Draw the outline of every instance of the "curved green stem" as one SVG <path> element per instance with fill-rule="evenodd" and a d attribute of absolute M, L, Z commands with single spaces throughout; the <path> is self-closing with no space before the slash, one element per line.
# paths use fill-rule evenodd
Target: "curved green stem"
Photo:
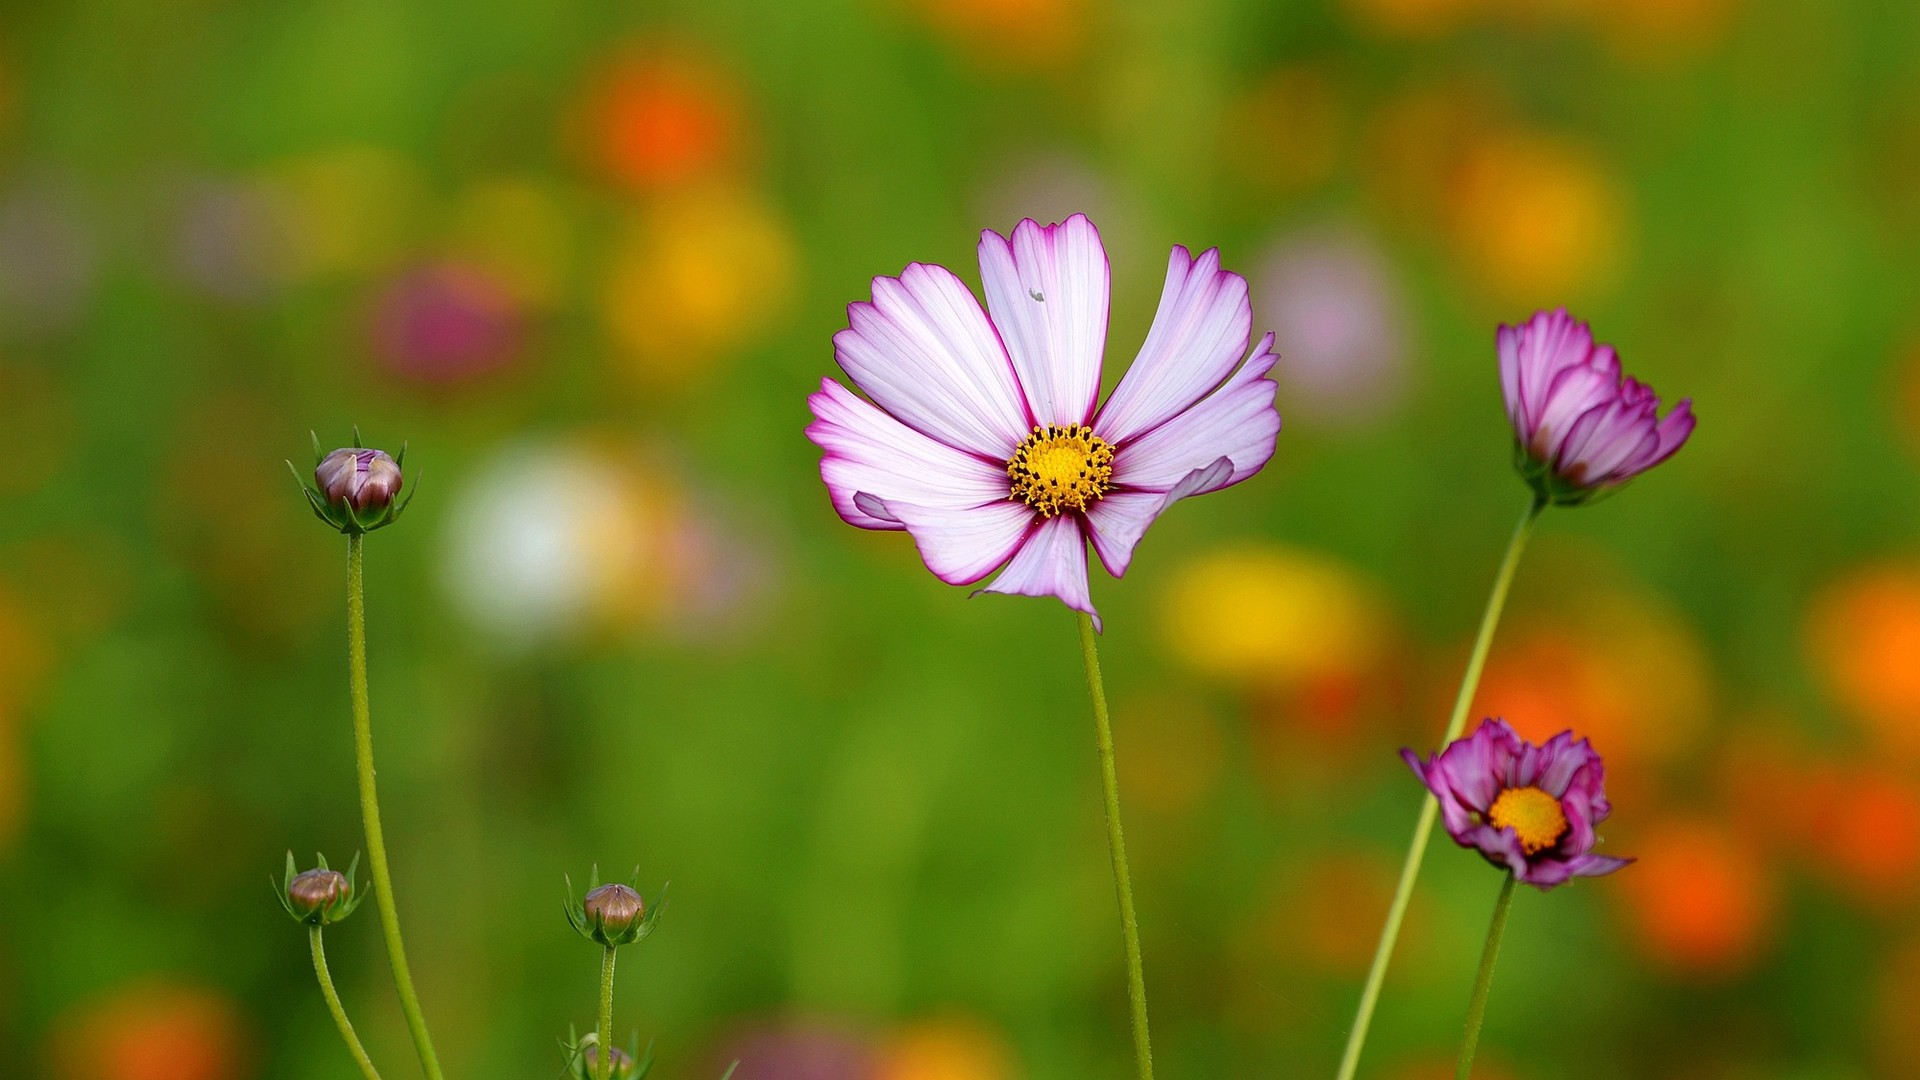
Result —
<path fill-rule="evenodd" d="M 596 1041 L 596 1075 L 599 1080 L 608 1080 L 611 1072 L 612 1058 L 611 1038 L 613 991 L 617 948 L 609 945 L 605 947 L 602 962 L 598 1022 Z"/>
<path fill-rule="evenodd" d="M 376 793 L 367 675 L 363 572 L 363 534 L 348 535 L 348 632 L 351 694 L 359 795 L 378 912 L 396 988 L 426 1080 L 443 1080 L 407 964 L 391 882 Z"/>
<path fill-rule="evenodd" d="M 1093 705 L 1104 792 L 1108 836 L 1126 954 L 1132 1033 L 1139 1080 L 1152 1080 L 1153 1072 L 1142 957 L 1121 820 L 1115 758 L 1108 707 L 1098 656 L 1096 636 L 1090 615 L 1083 612 L 1078 617 L 1084 663 Z"/>
<path fill-rule="evenodd" d="M 342 1038 L 366 1080 L 380 1080 L 380 1076 L 354 1030 L 332 982 L 324 951 L 321 926 L 311 925 L 309 931 L 311 956 L 319 985 L 327 1005 Z"/>
<path fill-rule="evenodd" d="M 1516 881 L 1513 873 L 1506 873 L 1503 878 L 1470 1000 L 1463 1041 L 1456 1068 L 1456 1080 L 1469 1080 L 1483 1020 L 1491 981 Z"/>
<path fill-rule="evenodd" d="M 1385 976 L 1438 813 L 1438 804 L 1430 795 L 1424 798 L 1412 839 L 1374 956 L 1339 1068 L 1338 1080 L 1353 1080 Z M 1445 745 L 1460 737 L 1523 550 L 1546 503 L 1536 497 L 1515 529 L 1497 573 L 1441 745 Z"/>

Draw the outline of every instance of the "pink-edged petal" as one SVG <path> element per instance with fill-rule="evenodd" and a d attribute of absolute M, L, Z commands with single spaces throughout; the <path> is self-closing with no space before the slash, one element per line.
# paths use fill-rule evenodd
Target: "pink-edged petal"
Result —
<path fill-rule="evenodd" d="M 982 235 L 978 251 L 989 314 L 1010 356 L 1035 422 L 1042 424 L 1084 424 L 1092 417 L 1097 399 L 1109 312 L 1110 267 L 1096 227 L 1081 213 L 1060 224 L 1042 227 L 1030 218 L 1019 223 L 1009 240 L 988 229 Z"/>
<path fill-rule="evenodd" d="M 1258 472 L 1272 457 L 1282 420 L 1274 407 L 1275 382 L 1267 376 L 1278 357 L 1271 350 L 1274 335 L 1265 334 L 1249 358 L 1219 389 L 1180 415 L 1116 449 L 1113 481 L 1121 487 L 1165 491 L 1184 480 L 1192 471 L 1223 457 L 1232 463 L 1231 473 L 1218 487 L 1234 485 Z"/>
<path fill-rule="evenodd" d="M 1649 469 L 1670 457 L 1688 440 L 1696 425 L 1696 420 L 1691 411 L 1691 399 L 1681 399 L 1658 425 L 1656 445 L 1637 458 L 1623 465 L 1620 470 L 1623 474 L 1632 475 Z"/>
<path fill-rule="evenodd" d="M 1239 275 L 1220 269 L 1218 249 L 1210 249 L 1194 260 L 1185 247 L 1176 246 L 1171 253 L 1167 277 L 1155 319 L 1137 358 L 1101 410 L 1096 426 L 1107 440 L 1115 444 L 1135 438 L 1170 420 L 1221 384 L 1247 350 L 1252 323 L 1247 284 Z"/>
<path fill-rule="evenodd" d="M 968 508 L 934 507 L 882 500 L 867 496 L 859 499 L 864 511 L 877 518 L 896 520 L 913 538 L 927 568 L 947 584 L 964 585 L 975 583 L 1011 558 L 1030 532 L 1036 517 L 1030 506 L 1005 500 Z"/>
<path fill-rule="evenodd" d="M 877 405 L 919 432 L 985 458 L 1004 461 L 1030 428 L 1030 419 L 1010 361 L 993 326 L 963 283 L 944 267 L 917 263 L 909 265 L 898 278 L 874 278 L 872 301 L 849 305 L 849 328 L 834 335 L 837 360 L 850 377 Z"/>
<path fill-rule="evenodd" d="M 1091 602 L 1085 541 L 1078 519 L 1069 514 L 1062 514 L 1046 520 L 1026 540 L 1000 575 L 981 591 L 1008 594 L 1056 597 L 1071 608 L 1091 615 L 1099 627 L 1099 617 Z"/>
<path fill-rule="evenodd" d="M 1117 578 L 1125 575 L 1136 547 L 1150 525 L 1175 502 L 1188 496 L 1218 489 L 1232 482 L 1235 467 L 1230 459 L 1222 456 L 1210 464 L 1193 470 L 1166 492 L 1126 491 L 1112 493 L 1100 499 L 1085 514 L 1094 549 L 1108 573 Z"/>
<path fill-rule="evenodd" d="M 1579 420 L 1611 405 L 1616 385 L 1601 371 L 1588 367 L 1569 367 L 1555 374 L 1537 414 L 1537 418 L 1532 430 L 1529 449 L 1535 456 L 1547 460 L 1556 460 Z M 1599 414 L 1589 418 L 1589 423 L 1598 423 Z"/>
<path fill-rule="evenodd" d="M 901 522 L 869 513 L 855 497 L 864 492 L 871 498 L 953 509 L 975 506 L 1006 497 L 1008 483 L 1004 470 L 913 430 L 832 380 L 823 379 L 821 390 L 808 398 L 815 419 L 806 430 L 807 437 L 824 451 L 820 473 L 830 492 L 835 509 L 848 523 L 868 529 L 901 529 Z"/>
<path fill-rule="evenodd" d="M 1588 366 L 1594 351 L 1593 338 L 1589 326 L 1571 317 L 1564 307 L 1550 311 L 1538 311 L 1524 327 L 1517 328 L 1510 334 L 1503 331 L 1498 337 L 1503 373 L 1503 387 L 1519 414 L 1516 424 L 1523 430 L 1531 430 L 1539 425 L 1556 376 L 1568 367 Z M 1510 349 L 1514 379 L 1509 387 L 1505 378 Z M 1613 369 L 1617 376 L 1618 364 L 1614 359 Z"/>

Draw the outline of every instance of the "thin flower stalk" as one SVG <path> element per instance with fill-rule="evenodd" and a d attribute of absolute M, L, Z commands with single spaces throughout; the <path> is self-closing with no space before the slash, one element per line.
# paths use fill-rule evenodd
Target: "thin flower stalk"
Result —
<path fill-rule="evenodd" d="M 381 1080 L 380 1075 L 352 1026 L 332 981 L 324 950 L 322 926 L 316 923 L 309 926 L 310 951 L 318 983 L 336 1027 L 365 1080 Z"/>
<path fill-rule="evenodd" d="M 1491 981 L 1517 879 L 1510 872 L 1503 877 L 1470 999 L 1462 1044 L 1456 1066 L 1456 1080 L 1469 1080 L 1485 1012 Z"/>
<path fill-rule="evenodd" d="M 1430 796 L 1424 801 L 1374 955 L 1337 1075 L 1340 1080 L 1353 1080 L 1384 980 L 1438 814 L 1438 802 Z M 1513 533 L 1492 588 L 1442 742 L 1451 743 L 1462 733 L 1519 561 L 1541 512 L 1548 503 L 1537 496 L 1529 505 Z"/>
<path fill-rule="evenodd" d="M 1121 818 L 1116 763 L 1108 706 L 1097 650 L 1097 637 L 1091 615 L 1081 612 L 1078 619 L 1086 675 L 1093 706 L 1104 795 L 1109 844 L 1126 955 L 1131 1022 L 1137 1073 L 1140 1080 L 1151 1080 L 1153 1071 L 1143 962 Z"/>
<path fill-rule="evenodd" d="M 609 1080 L 613 1063 L 612 1042 L 612 1008 L 617 946 L 607 944 L 604 948 L 602 962 L 597 1033 L 596 1080 Z"/>
<path fill-rule="evenodd" d="M 376 903 L 396 989 L 426 1080 L 444 1080 L 412 981 L 406 957 L 393 892 L 376 791 L 367 673 L 364 590 L 363 586 L 364 534 L 348 533 L 348 615 L 350 682 L 358 787 Z"/>

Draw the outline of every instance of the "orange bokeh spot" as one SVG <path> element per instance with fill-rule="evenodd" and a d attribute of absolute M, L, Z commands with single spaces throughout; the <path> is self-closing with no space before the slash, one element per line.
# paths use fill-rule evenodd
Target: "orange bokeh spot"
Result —
<path fill-rule="evenodd" d="M 1890 563 L 1865 567 L 1828 587 L 1816 602 L 1809 617 L 1809 648 L 1816 666 L 1834 695 L 1887 747 L 1908 756 L 1920 754 L 1920 567 Z"/>
<path fill-rule="evenodd" d="M 1083 0 L 906 0 L 936 31 L 959 48 L 978 66 L 990 70 L 1059 68 L 1072 60 L 1079 52 L 1087 37 L 1087 6 Z"/>
<path fill-rule="evenodd" d="M 1379 922 L 1389 909 L 1399 867 L 1391 856 L 1372 851 L 1352 850 L 1324 854 L 1305 861 L 1298 876 L 1276 894 L 1266 926 L 1272 949 L 1279 956 L 1300 958 L 1314 971 L 1344 978 L 1361 978 L 1369 965 L 1379 931 Z"/>
<path fill-rule="evenodd" d="M 1370 30 L 1389 36 L 1409 38 L 1435 38 L 1455 30 L 1484 6 L 1485 0 L 1344 0 L 1343 6 L 1354 21 Z"/>
<path fill-rule="evenodd" d="M 1675 760 L 1704 728 L 1712 697 L 1705 649 L 1680 615 L 1655 597 L 1606 592 L 1569 597 L 1553 619 L 1520 620 L 1486 668 L 1471 716 L 1501 716 L 1525 738 L 1539 743 L 1566 729 L 1589 739 L 1608 760 L 1610 779 L 1637 772 L 1640 765 Z"/>
<path fill-rule="evenodd" d="M 615 179 L 642 190 L 654 190 L 694 180 L 733 162 L 741 150 L 745 134 L 745 108 L 735 79 L 711 62 L 690 54 L 632 52 L 619 57 L 590 96 L 589 121 L 596 157 Z"/>
<path fill-rule="evenodd" d="M 239 1011 L 232 999 L 207 989 L 161 981 L 148 981 L 126 985 L 64 1017 L 55 1028 L 51 1057 L 60 1080 L 234 1080 L 242 1074 L 245 1044 Z"/>
<path fill-rule="evenodd" d="M 876 1056 L 873 1080 L 1007 1080 L 1015 1074 L 1012 1055 L 1002 1036 L 981 1022 L 965 1018 L 945 1018 L 915 1022 L 898 1030 L 882 1044 Z"/>
<path fill-rule="evenodd" d="M 1523 305 L 1543 305 L 1573 298 L 1609 280 L 1618 263 L 1627 219 L 1625 200 L 1617 182 L 1592 149 L 1572 140 L 1516 129 L 1491 134 L 1468 147 L 1451 179 L 1446 216 L 1454 249 L 1464 259 L 1468 272 L 1502 301 Z"/>
<path fill-rule="evenodd" d="M 1886 909 L 1901 906 L 1914 895 L 1916 883 L 1920 883 L 1920 791 L 1900 776 L 1872 767 L 1836 768 L 1826 768 L 1812 786 L 1803 809 L 1809 817 L 1806 858 L 1816 874 L 1835 883 L 1864 906 Z"/>
<path fill-rule="evenodd" d="M 1638 861 L 1617 875 L 1619 888 L 1607 890 L 1622 903 L 1636 943 L 1655 961 L 1676 971 L 1714 975 L 1741 970 L 1757 958 L 1773 925 L 1776 905 L 1775 882 L 1767 865 L 1752 845 L 1722 824 L 1702 819 L 1678 819 L 1656 824 L 1634 837 L 1630 852 Z"/>

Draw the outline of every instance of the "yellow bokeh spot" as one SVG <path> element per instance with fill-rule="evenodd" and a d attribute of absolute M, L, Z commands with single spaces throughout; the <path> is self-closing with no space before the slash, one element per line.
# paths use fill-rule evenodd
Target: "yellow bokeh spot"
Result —
<path fill-rule="evenodd" d="M 1526 306 L 1559 302 L 1608 282 L 1617 268 L 1627 221 L 1624 198 L 1615 179 L 1590 148 L 1574 142 L 1533 132 L 1507 131 L 1479 139 L 1463 156 L 1450 183 L 1448 214 L 1452 244 L 1470 273 L 1502 301 Z"/>
<path fill-rule="evenodd" d="M 1163 625 L 1167 643 L 1181 660 L 1197 671 L 1256 686 L 1290 688 L 1322 675 L 1370 670 L 1382 659 L 1389 645 L 1388 617 L 1374 589 L 1355 570 L 1327 556 L 1277 545 L 1248 545 L 1218 550 L 1198 558 L 1177 571 L 1163 603 Z"/>
<path fill-rule="evenodd" d="M 639 217 L 618 247 L 601 296 L 612 336 L 630 355 L 638 372 L 652 382 L 684 382 L 710 369 L 719 359 L 753 341 L 787 310 L 795 284 L 797 258 L 794 241 L 785 222 L 758 198 L 735 188 L 718 187 L 687 190 L 662 199 Z"/>
<path fill-rule="evenodd" d="M 915 1022 L 898 1030 L 881 1046 L 873 1073 L 874 1080 L 1009 1080 L 1014 1074 L 1012 1056 L 1003 1039 L 989 1027 L 971 1019 L 948 1018 Z"/>

